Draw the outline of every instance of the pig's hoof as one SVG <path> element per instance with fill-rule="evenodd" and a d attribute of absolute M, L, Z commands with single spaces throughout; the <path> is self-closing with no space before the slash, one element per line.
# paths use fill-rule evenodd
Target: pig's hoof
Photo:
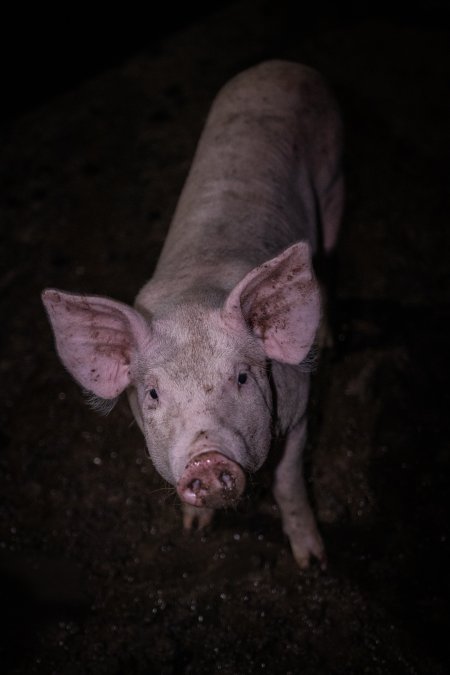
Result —
<path fill-rule="evenodd" d="M 196 507 L 186 503 L 182 503 L 183 513 L 183 526 L 185 530 L 189 530 L 196 529 L 201 530 L 207 527 L 212 521 L 214 513 L 214 509 L 203 507 Z"/>
<path fill-rule="evenodd" d="M 325 571 L 327 567 L 327 562 L 326 553 L 320 535 L 316 534 L 312 535 L 308 535 L 299 541 L 292 538 L 290 538 L 290 542 L 293 555 L 300 569 L 304 570 L 308 569 L 313 561 L 317 562 L 321 570 Z"/>

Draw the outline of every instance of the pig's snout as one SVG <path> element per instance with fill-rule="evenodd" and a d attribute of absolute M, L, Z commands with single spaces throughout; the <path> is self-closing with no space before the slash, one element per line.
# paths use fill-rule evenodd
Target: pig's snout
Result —
<path fill-rule="evenodd" d="M 236 503 L 243 492 L 245 487 L 245 475 L 241 467 L 236 463 L 217 452 L 206 452 L 194 457 L 187 465 L 182 476 L 177 485 L 177 491 L 181 500 L 189 504 L 199 507 L 218 508 L 230 506 Z"/>

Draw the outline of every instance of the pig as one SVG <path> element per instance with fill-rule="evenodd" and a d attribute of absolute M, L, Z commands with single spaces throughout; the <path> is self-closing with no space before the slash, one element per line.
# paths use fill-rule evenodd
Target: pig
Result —
<path fill-rule="evenodd" d="M 149 456 L 162 477 L 175 487 L 182 503 L 185 529 L 208 526 L 216 509 L 236 505 L 245 490 L 246 476 L 262 467 L 275 437 L 282 437 L 281 449 L 274 475 L 274 495 L 295 560 L 304 569 L 314 560 L 325 567 L 325 551 L 305 489 L 302 462 L 307 430 L 307 409 L 312 357 L 321 316 L 321 294 L 313 266 L 313 256 L 331 254 L 337 238 L 343 203 L 343 178 L 341 166 L 342 126 L 336 102 L 318 72 L 304 65 L 274 59 L 243 71 L 224 86 L 214 100 L 153 276 L 140 290 L 133 307 L 105 297 L 72 294 L 49 288 L 41 294 L 54 334 L 57 352 L 64 366 L 84 390 L 111 406 L 125 389 L 135 418 L 145 438 Z"/>

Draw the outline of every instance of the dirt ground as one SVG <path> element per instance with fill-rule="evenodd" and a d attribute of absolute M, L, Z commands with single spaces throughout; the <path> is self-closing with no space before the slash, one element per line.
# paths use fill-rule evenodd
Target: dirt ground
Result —
<path fill-rule="evenodd" d="M 426 675 L 448 673 L 448 566 L 449 386 L 450 299 L 448 215 L 449 93 L 448 33 L 438 12 L 425 14 L 320 17 L 301 23 L 291 4 L 243 0 L 194 21 L 145 50 L 3 126 L 0 167 L 2 382 L 0 480 L 0 522 L 1 672 L 14 674 L 101 675 L 181 674 Z M 153 270 L 210 102 L 221 84 L 242 69 L 272 56 L 315 65 L 331 83 L 342 108 L 346 131 L 347 208 L 338 249 L 331 309 L 336 346 L 324 353 L 314 378 L 307 466 L 309 485 L 330 560 L 327 573 L 296 569 L 270 492 L 271 469 L 259 471 L 238 511 L 221 512 L 207 533 L 183 534 L 178 500 L 145 457 L 144 442 L 123 399 L 107 419 L 92 412 L 57 359 L 39 295 L 44 286 L 108 295 L 129 303 Z"/>

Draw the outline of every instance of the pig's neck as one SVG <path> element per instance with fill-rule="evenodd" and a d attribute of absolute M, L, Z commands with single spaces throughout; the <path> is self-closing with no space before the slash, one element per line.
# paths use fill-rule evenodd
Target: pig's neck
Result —
<path fill-rule="evenodd" d="M 175 302 L 185 302 L 186 298 L 193 299 L 204 305 L 205 298 L 226 296 L 250 270 L 276 255 L 296 241 L 307 240 L 315 249 L 315 209 L 311 189 L 305 190 L 306 198 L 290 193 L 286 185 L 279 189 L 267 190 L 259 189 L 255 181 L 251 181 L 244 189 L 231 183 L 211 185 L 211 181 L 198 192 L 196 206 L 191 202 L 189 208 L 177 210 L 153 277 L 140 292 L 136 302 L 137 306 L 149 310 L 153 307 Z"/>
<path fill-rule="evenodd" d="M 155 272 L 156 278 L 169 278 L 187 273 L 205 278 L 207 272 L 217 278 L 215 270 L 224 263 L 229 273 L 235 266 L 238 273 L 248 270 L 274 256 L 296 241 L 307 240 L 315 251 L 317 242 L 316 222 L 317 218 L 314 190 L 307 169 L 287 153 L 274 152 L 258 153 L 250 153 L 256 165 L 252 171 L 247 162 L 242 161 L 235 170 L 228 172 L 222 167 L 217 168 L 217 161 L 201 162 L 196 159 L 181 196 Z M 269 172 L 264 167 L 270 166 Z"/>
<path fill-rule="evenodd" d="M 156 275 L 142 288 L 137 297 L 135 303 L 136 308 L 144 314 L 166 315 L 181 305 L 193 305 L 211 309 L 218 308 L 222 306 L 228 294 L 237 282 L 242 278 L 251 267 L 244 261 L 233 260 L 233 262 L 220 262 L 213 266 L 207 265 L 202 266 L 194 272 L 189 265 L 179 269 L 173 274 L 161 272 Z"/>

